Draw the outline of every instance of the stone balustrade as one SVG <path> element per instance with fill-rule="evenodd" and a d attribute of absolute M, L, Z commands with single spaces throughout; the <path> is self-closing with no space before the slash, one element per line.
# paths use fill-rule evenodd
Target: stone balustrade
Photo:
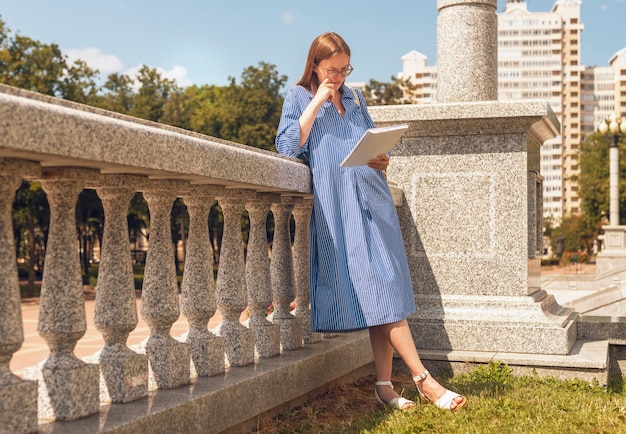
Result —
<path fill-rule="evenodd" d="M 322 340 L 321 335 L 311 333 L 308 279 L 309 221 L 312 201 L 309 168 L 295 159 L 233 143 L 0 85 L 0 238 L 0 309 L 0 433 L 37 432 L 44 420 L 75 421 L 100 412 L 102 403 L 129 404 L 150 396 L 151 391 L 174 389 L 191 384 L 195 378 L 224 375 L 225 371 L 256 364 Z M 38 330 L 51 351 L 41 364 L 25 369 L 23 379 L 12 373 L 8 364 L 24 341 L 11 214 L 14 195 L 22 180 L 40 180 L 50 205 L 50 224 L 42 286 Z M 100 352 L 82 361 L 74 355 L 75 346 L 87 329 L 74 215 L 78 197 L 84 188 L 95 189 L 103 205 L 105 223 L 96 295 L 94 323 L 106 343 Z M 138 322 L 127 219 L 128 204 L 136 192 L 142 192 L 150 211 L 149 242 L 139 312 L 151 330 L 143 343 L 130 347 L 126 341 Z M 187 207 L 190 224 L 182 286 L 177 285 L 170 221 L 173 202 L 180 197 Z M 216 200 L 223 211 L 224 225 L 217 281 L 213 278 L 213 254 L 208 231 L 208 213 Z M 245 258 L 242 244 L 240 220 L 247 209 L 250 220 L 250 237 Z M 172 336 L 169 330 L 182 313 L 189 321 L 189 331 L 182 336 Z M 265 223 L 270 211 L 276 226 L 270 260 Z M 220 327 L 209 331 L 207 323 L 219 310 L 222 320 Z M 291 218 L 295 219 L 295 245 L 292 249 Z M 242 324 L 241 313 L 247 309 L 250 318 Z M 270 305 L 274 312 L 267 316 Z"/>

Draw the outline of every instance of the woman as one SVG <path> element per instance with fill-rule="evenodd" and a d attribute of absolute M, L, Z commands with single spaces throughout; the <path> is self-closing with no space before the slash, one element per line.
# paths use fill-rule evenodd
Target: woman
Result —
<path fill-rule="evenodd" d="M 350 48 L 337 33 L 328 32 L 317 37 L 311 45 L 303 75 L 299 82 L 287 92 L 277 133 L 276 144 L 280 153 L 308 160 L 312 175 L 314 197 L 311 224 L 311 295 L 312 329 L 317 332 L 347 332 L 368 328 L 373 352 L 376 371 L 375 396 L 380 403 L 404 410 L 415 406 L 414 402 L 404 398 L 394 391 L 391 379 L 394 348 L 404 360 L 423 399 L 434 402 L 438 407 L 454 411 L 466 404 L 466 398 L 446 389 L 430 376 L 419 358 L 406 318 L 415 312 L 415 304 L 399 221 L 384 173 L 389 163 L 389 156 L 382 154 L 371 160 L 367 166 L 341 168 L 340 164 L 368 128 L 374 127 L 361 93 L 346 86 L 343 81 L 354 70 L 350 64 Z"/>

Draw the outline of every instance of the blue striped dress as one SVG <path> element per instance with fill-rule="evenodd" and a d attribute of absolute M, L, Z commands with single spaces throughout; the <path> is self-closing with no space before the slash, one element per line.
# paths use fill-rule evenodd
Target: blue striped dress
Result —
<path fill-rule="evenodd" d="M 299 118 L 312 99 L 312 93 L 300 86 L 294 86 L 287 91 L 276 139 L 277 150 L 282 154 L 306 159 L 311 169 L 314 199 L 311 220 L 311 241 L 310 274 L 312 330 L 316 332 L 347 332 L 403 320 L 415 311 L 415 302 L 398 217 L 389 188 L 382 172 L 365 166 L 341 168 L 340 164 L 367 129 L 374 126 L 361 93 L 357 90 L 360 106 L 356 103 L 352 90 L 344 85 L 341 89 L 345 116 L 340 116 L 332 102 L 326 102 L 319 110 L 305 146 L 299 146 L 300 135 Z"/>

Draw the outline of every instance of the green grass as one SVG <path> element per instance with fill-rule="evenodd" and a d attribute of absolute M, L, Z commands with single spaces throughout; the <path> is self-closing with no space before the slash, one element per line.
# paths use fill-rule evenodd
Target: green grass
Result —
<path fill-rule="evenodd" d="M 339 415 L 335 415 L 332 406 L 317 405 L 313 401 L 269 423 L 267 432 L 366 433 L 436 433 L 508 434 L 601 433 L 626 433 L 626 394 L 623 389 L 624 376 L 605 388 L 579 380 L 560 380 L 535 376 L 514 377 L 506 365 L 492 363 L 450 379 L 438 378 L 444 385 L 465 395 L 468 399 L 468 405 L 456 413 L 440 410 L 433 405 L 424 403 L 403 413 L 378 406 L 349 408 L 341 398 L 336 395 L 331 397 L 341 407 Z M 403 396 L 418 401 L 417 392 L 409 385 L 402 384 L 406 387 Z M 367 395 L 373 400 L 370 391 L 373 378 L 367 381 Z"/>

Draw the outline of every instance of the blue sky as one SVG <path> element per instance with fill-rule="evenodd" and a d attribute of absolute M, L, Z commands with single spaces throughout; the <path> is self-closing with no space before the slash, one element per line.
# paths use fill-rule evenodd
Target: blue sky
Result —
<path fill-rule="evenodd" d="M 289 85 L 299 79 L 310 43 L 315 36 L 329 30 L 340 33 L 352 48 L 351 64 L 356 68 L 349 81 L 388 81 L 401 70 L 401 56 L 414 49 L 426 55 L 430 65 L 436 64 L 436 0 L 393 0 L 379 1 L 345 0 L 307 2 L 300 0 L 104 0 L 0 0 L 0 16 L 11 30 L 45 43 L 57 43 L 70 58 L 79 57 L 100 70 L 102 79 L 112 72 L 131 73 L 143 65 L 160 69 L 165 76 L 176 79 L 179 84 L 227 84 L 229 75 L 239 80 L 243 70 L 262 61 L 274 64 L 280 74 L 287 75 Z M 581 50 L 582 62 L 586 65 L 608 65 L 609 58 L 626 45 L 626 0 L 582 0 L 581 19 L 584 25 Z M 556 0 L 526 0 L 531 12 L 550 11 Z M 498 0 L 498 12 L 502 11 L 507 0 Z"/>

